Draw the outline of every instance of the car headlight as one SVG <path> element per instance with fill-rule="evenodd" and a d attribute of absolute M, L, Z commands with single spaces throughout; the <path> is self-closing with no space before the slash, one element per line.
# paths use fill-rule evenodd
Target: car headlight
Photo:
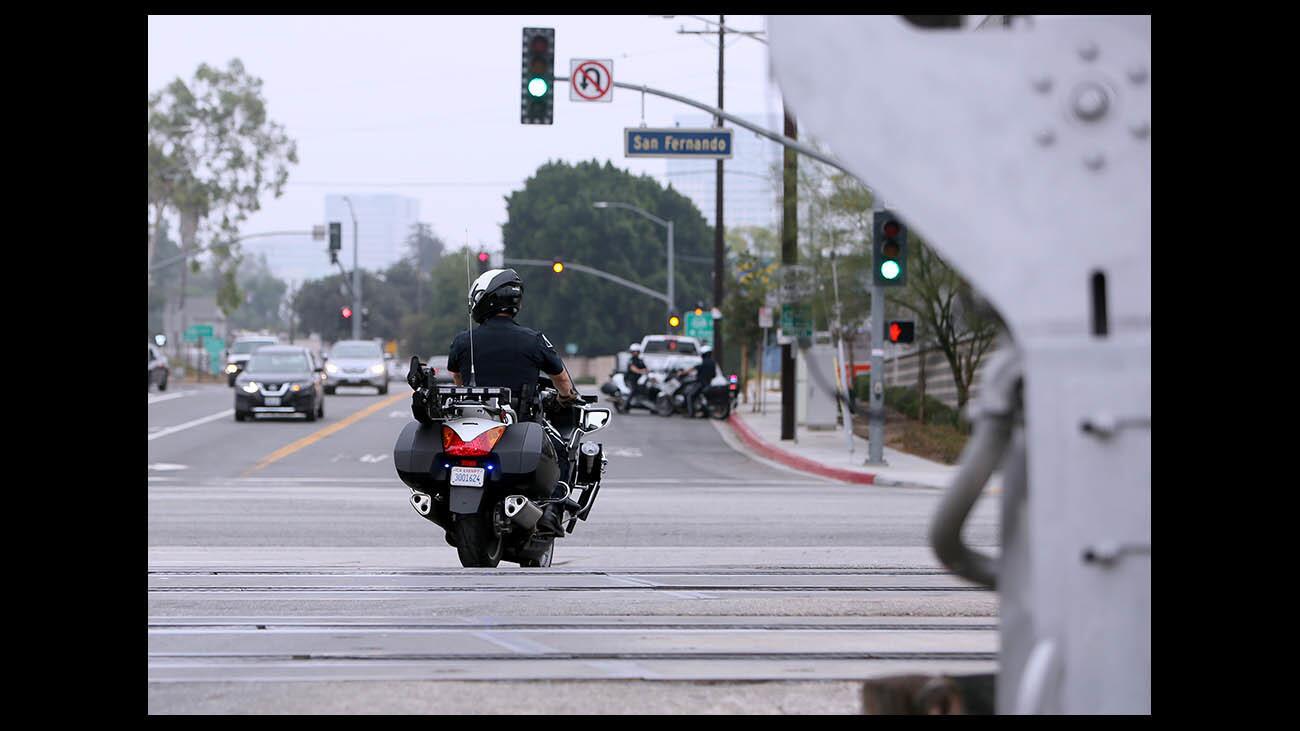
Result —
<path fill-rule="evenodd" d="M 339 372 L 339 369 L 337 365 L 330 363 L 326 363 L 325 368 L 326 372 L 330 374 L 335 374 Z"/>
<path fill-rule="evenodd" d="M 229 374 L 237 373 L 239 369 L 237 365 L 233 363 L 227 365 L 225 370 Z"/>
<path fill-rule="evenodd" d="M 250 381 L 243 384 L 242 388 L 245 392 L 250 394 L 258 392 L 260 386 L 255 382 Z"/>
<path fill-rule="evenodd" d="M 385 370 L 384 365 L 380 363 L 371 366 L 369 370 L 373 374 L 379 375 L 383 374 Z"/>

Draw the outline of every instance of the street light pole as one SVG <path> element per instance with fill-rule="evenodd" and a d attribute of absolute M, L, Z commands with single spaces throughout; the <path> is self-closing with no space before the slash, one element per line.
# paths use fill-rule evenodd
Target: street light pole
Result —
<path fill-rule="evenodd" d="M 354 208 L 349 196 L 343 196 L 342 198 L 349 208 L 354 226 L 354 250 L 352 278 L 353 282 L 352 331 L 352 339 L 359 341 L 362 337 L 361 323 L 362 317 L 362 303 L 361 280 L 358 262 L 358 224 Z"/>
<path fill-rule="evenodd" d="M 634 212 L 658 224 L 667 228 L 667 314 L 671 315 L 675 309 L 674 239 L 674 221 L 662 219 L 638 207 L 626 203 L 618 202 L 597 201 L 593 203 L 593 207 L 600 209 L 611 207 L 623 208 Z"/>

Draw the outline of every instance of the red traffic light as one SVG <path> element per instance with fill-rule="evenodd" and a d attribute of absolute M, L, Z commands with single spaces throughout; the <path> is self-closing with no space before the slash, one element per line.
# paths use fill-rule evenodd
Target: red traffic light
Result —
<path fill-rule="evenodd" d="M 902 329 L 898 322 L 894 322 L 889 325 L 888 332 L 889 340 L 892 342 L 897 342 L 902 333 Z"/>
<path fill-rule="evenodd" d="M 345 306 L 341 308 L 341 313 L 342 317 L 346 319 L 350 319 L 353 313 L 350 307 Z"/>
<path fill-rule="evenodd" d="M 487 262 L 489 259 L 489 254 L 486 252 L 480 252 L 478 255 L 478 260 L 481 262 Z"/>
<path fill-rule="evenodd" d="M 899 234 L 900 226 L 896 221 L 891 220 L 885 223 L 883 227 L 883 232 L 885 236 L 891 238 L 895 237 Z"/>

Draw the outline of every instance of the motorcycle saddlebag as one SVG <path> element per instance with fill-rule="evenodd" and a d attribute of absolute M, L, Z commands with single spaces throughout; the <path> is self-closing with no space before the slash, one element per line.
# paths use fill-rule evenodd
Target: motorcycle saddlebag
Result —
<path fill-rule="evenodd" d="M 443 450 L 441 424 L 424 425 L 416 421 L 410 421 L 399 435 L 394 448 L 393 459 L 399 478 L 410 487 L 427 492 L 434 488 L 432 469 L 434 458 Z"/>

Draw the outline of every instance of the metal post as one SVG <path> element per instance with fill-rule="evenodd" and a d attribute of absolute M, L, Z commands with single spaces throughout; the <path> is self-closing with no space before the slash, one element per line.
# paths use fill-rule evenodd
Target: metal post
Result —
<path fill-rule="evenodd" d="M 670 219 L 667 223 L 668 234 L 667 243 L 668 252 L 667 263 L 667 271 L 668 281 L 667 292 L 669 300 L 667 314 L 670 316 L 675 308 L 675 283 L 674 260 L 674 222 Z"/>
<path fill-rule="evenodd" d="M 852 415 L 848 409 L 847 394 L 851 387 L 846 369 L 844 342 L 844 332 L 841 303 L 839 299 L 836 254 L 832 247 L 830 258 L 832 267 L 832 279 L 835 302 L 836 326 L 839 374 L 836 379 L 844 384 L 845 396 L 840 399 L 840 410 L 847 442 L 850 454 L 854 452 Z"/>
<path fill-rule="evenodd" d="M 719 310 L 723 307 L 725 266 L 724 219 L 724 161 L 719 158 L 716 162 L 716 212 L 713 290 L 713 307 Z M 719 14 L 718 47 L 719 54 L 718 73 L 718 108 L 723 110 L 725 26 L 725 16 Z M 714 361 L 721 369 L 724 359 L 724 346 L 722 328 L 715 318 L 713 332 Z M 721 117 L 715 117 L 716 127 L 722 127 L 723 121 Z"/>
<path fill-rule="evenodd" d="M 873 283 L 871 303 L 871 374 L 870 378 L 871 386 L 869 405 L 869 455 L 865 465 L 886 465 L 883 456 L 884 426 L 883 393 L 884 368 L 883 363 L 884 297 L 884 287 Z M 873 211 L 884 211 L 882 198 L 873 192 Z M 872 267 L 878 266 L 878 262 L 872 261 Z"/>
<path fill-rule="evenodd" d="M 362 317 L 362 299 L 360 270 L 358 264 L 358 250 L 359 246 L 358 233 L 358 224 L 353 205 L 348 196 L 343 196 L 343 200 L 348 204 L 354 227 L 354 250 L 352 278 L 353 282 L 352 331 L 352 339 L 359 341 L 362 337 L 361 321 Z"/>

